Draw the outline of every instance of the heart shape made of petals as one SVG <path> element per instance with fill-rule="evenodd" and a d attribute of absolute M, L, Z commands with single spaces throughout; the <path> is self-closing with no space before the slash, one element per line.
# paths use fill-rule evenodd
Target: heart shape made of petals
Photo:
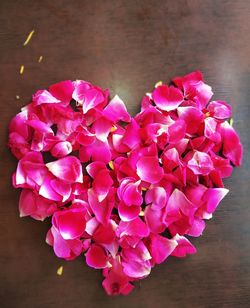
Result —
<path fill-rule="evenodd" d="M 197 71 L 182 77 L 173 78 L 171 86 L 158 82 L 152 92 L 145 95 L 141 103 L 141 110 L 134 118 L 129 114 L 123 101 L 117 95 L 110 100 L 108 91 L 82 80 L 73 81 L 67 80 L 52 85 L 46 90 L 39 90 L 34 94 L 30 103 L 24 107 L 11 121 L 9 127 L 9 148 L 18 161 L 17 169 L 13 175 L 13 186 L 22 189 L 19 202 L 20 217 L 29 216 L 37 220 L 51 219 L 51 227 L 46 236 L 46 242 L 52 246 L 57 257 L 71 260 L 80 255 L 85 255 L 87 265 L 96 269 L 102 269 L 104 278 L 102 285 L 108 295 L 128 294 L 134 289 L 134 282 L 148 276 L 155 265 L 164 262 L 169 256 L 180 257 L 195 253 L 196 249 L 188 239 L 202 235 L 205 227 L 205 221 L 211 218 L 218 205 L 229 191 L 224 187 L 222 179 L 231 175 L 233 167 L 241 165 L 242 155 L 242 146 L 236 132 L 228 120 L 232 117 L 232 110 L 230 105 L 223 101 L 210 101 L 213 94 L 211 87 L 204 83 L 201 72 Z"/>

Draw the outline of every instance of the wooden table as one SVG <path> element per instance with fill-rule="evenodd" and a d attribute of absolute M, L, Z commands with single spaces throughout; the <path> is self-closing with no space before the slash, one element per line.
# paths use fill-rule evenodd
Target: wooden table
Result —
<path fill-rule="evenodd" d="M 1 19 L 0 70 L 1 75 L 0 108 L 1 125 L 0 134 L 1 180 L 0 237 L 1 241 L 0 304 L 1 308 L 22 307 L 144 307 L 250 307 L 250 174 L 249 163 L 250 137 L 250 2 L 246 0 L 154 1 L 146 0 L 108 1 L 62 1 L 0 0 Z M 104 87 L 109 87 L 112 95 L 118 93 L 126 103 L 130 112 L 134 115 L 139 109 L 140 99 L 145 92 L 150 90 L 158 80 L 168 81 L 175 75 L 184 74 L 197 69 L 203 70 L 206 81 L 213 86 L 215 99 L 225 99 L 232 104 L 234 111 L 234 125 L 241 137 L 245 151 L 243 167 L 234 171 L 233 175 L 225 184 L 231 191 L 221 204 L 213 220 L 208 222 L 204 236 L 192 241 L 198 249 L 198 253 L 183 259 L 169 258 L 166 263 L 154 268 L 150 277 L 142 281 L 130 296 L 113 298 L 106 296 L 101 287 L 101 273 L 87 267 L 82 258 L 69 262 L 59 260 L 44 240 L 49 223 L 41 223 L 28 218 L 19 219 L 18 210 L 18 191 L 12 188 L 10 179 L 17 163 L 6 147 L 8 121 L 28 102 L 33 92 L 63 79 L 85 79 Z M 23 48 L 22 43 L 33 28 L 36 32 L 29 44 Z M 64 266 L 63 276 L 57 276 L 56 271 L 60 264 Z M 22 63 L 25 67 L 23 76 L 18 73 Z M 38 58 L 42 55 L 44 60 L 38 64 Z"/>

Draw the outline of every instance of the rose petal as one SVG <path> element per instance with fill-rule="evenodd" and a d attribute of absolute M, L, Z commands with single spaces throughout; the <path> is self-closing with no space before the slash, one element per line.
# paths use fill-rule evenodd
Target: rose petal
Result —
<path fill-rule="evenodd" d="M 104 249 L 100 246 L 96 244 L 92 244 L 86 254 L 86 261 L 87 265 L 96 269 L 101 269 L 107 267 L 108 258 L 106 253 Z"/>
<path fill-rule="evenodd" d="M 60 159 L 56 161 L 49 163 L 46 164 L 46 165 L 48 169 L 53 175 L 62 180 L 63 180 L 68 183 L 73 183 L 78 182 L 82 183 L 83 182 L 83 178 L 82 169 L 80 162 L 76 157 L 72 156 L 68 156 Z"/>
<path fill-rule="evenodd" d="M 137 173 L 141 180 L 144 181 L 154 184 L 159 182 L 162 179 L 163 175 L 163 170 L 159 165 L 158 159 L 157 157 L 147 156 L 149 157 L 143 156 L 138 160 L 138 161 L 136 165 L 137 169 Z"/>
<path fill-rule="evenodd" d="M 165 261 L 170 254 L 174 251 L 178 244 L 176 240 L 170 239 L 168 239 L 162 236 L 155 234 L 151 234 L 150 237 L 150 247 L 149 245 L 150 254 L 152 255 L 153 261 L 157 264 L 159 264 Z"/>
<path fill-rule="evenodd" d="M 180 90 L 172 86 L 168 87 L 167 85 L 162 85 L 155 88 L 152 94 L 152 97 L 157 107 L 158 107 L 162 110 L 166 111 L 170 111 L 175 109 L 181 104 L 183 100 L 183 96 Z"/>
<path fill-rule="evenodd" d="M 176 234 L 173 238 L 173 240 L 177 241 L 178 245 L 171 254 L 173 256 L 180 257 L 184 257 L 188 254 L 192 254 L 196 253 L 197 250 L 196 249 L 190 242 L 188 239 L 183 236 Z"/>

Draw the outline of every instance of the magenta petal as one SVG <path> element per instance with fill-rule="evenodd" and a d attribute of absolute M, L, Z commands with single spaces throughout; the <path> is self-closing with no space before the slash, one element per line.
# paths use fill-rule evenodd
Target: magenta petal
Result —
<path fill-rule="evenodd" d="M 128 295 L 134 288 L 134 286 L 130 283 L 127 281 L 124 283 L 120 284 L 119 278 L 117 283 L 116 281 L 112 282 L 110 281 L 109 277 L 108 277 L 103 280 L 102 285 L 104 289 L 108 295 L 113 296 L 121 294 L 124 295 Z"/>
<path fill-rule="evenodd" d="M 202 235 L 203 231 L 205 228 L 205 224 L 204 220 L 198 218 L 194 218 L 193 223 L 191 228 L 189 229 L 188 234 L 190 236 L 198 237 Z"/>
<path fill-rule="evenodd" d="M 215 142 L 219 142 L 220 140 L 220 136 L 218 132 L 217 131 L 217 122 L 214 118 L 210 117 L 209 117 L 204 120 L 205 127 L 204 132 L 204 136 L 209 139 Z"/>
<path fill-rule="evenodd" d="M 36 196 L 33 192 L 32 190 L 27 189 L 23 189 L 20 196 L 19 203 L 19 207 L 20 217 L 28 216 L 33 214 L 35 212 L 36 208 L 36 202 L 35 200 Z"/>
<path fill-rule="evenodd" d="M 185 137 L 186 131 L 186 124 L 184 120 L 180 119 L 176 121 L 175 122 L 175 123 L 170 126 L 169 126 L 168 130 L 169 138 L 169 143 L 176 143 L 180 141 Z"/>
<path fill-rule="evenodd" d="M 101 202 L 105 199 L 113 183 L 113 182 L 112 178 L 111 178 L 108 170 L 107 170 L 104 169 L 97 173 L 98 174 L 94 177 L 93 184 L 93 189 L 97 195 L 98 201 Z"/>
<path fill-rule="evenodd" d="M 135 205 L 131 205 L 129 206 L 125 204 L 122 202 L 120 202 L 118 206 L 118 212 L 121 219 L 121 220 L 126 221 L 130 221 L 135 219 L 139 214 L 141 210 L 140 206 Z"/>
<path fill-rule="evenodd" d="M 199 109 L 192 106 L 187 106 L 185 107 L 178 107 L 177 111 L 178 113 L 179 118 L 185 121 L 186 125 L 186 129 L 187 133 L 193 134 L 193 133 L 197 132 L 198 129 L 200 124 L 202 123 L 204 116 L 202 112 Z"/>
<path fill-rule="evenodd" d="M 146 204 L 152 204 L 152 209 L 159 209 L 163 208 L 166 204 L 167 198 L 166 190 L 162 187 L 161 187 L 155 186 L 157 187 L 152 187 L 146 192 L 145 199 Z"/>
<path fill-rule="evenodd" d="M 126 107 L 124 103 L 117 94 L 109 103 L 105 108 L 103 111 L 103 115 L 108 119 L 114 123 L 115 123 L 121 120 L 121 121 L 128 122 L 130 121 L 130 116 L 127 111 Z"/>
<path fill-rule="evenodd" d="M 101 244 L 110 244 L 114 243 L 116 238 L 115 231 L 115 226 L 113 223 L 109 223 L 109 224 L 105 226 L 101 224 L 98 225 L 93 234 L 93 238 L 94 242 Z"/>
<path fill-rule="evenodd" d="M 51 186 L 51 180 L 53 180 L 49 177 L 46 177 L 39 190 L 39 195 L 44 197 L 45 198 L 56 201 L 61 201 L 63 200 L 63 196 L 55 191 L 52 186 L 53 184 Z"/>
<path fill-rule="evenodd" d="M 50 181 L 50 185 L 55 192 L 63 197 L 62 201 L 64 202 L 69 199 L 69 198 L 71 194 L 72 188 L 71 190 L 71 185 L 62 181 L 58 179 L 55 179 Z"/>
<path fill-rule="evenodd" d="M 83 234 L 86 225 L 85 216 L 86 211 L 82 208 L 70 208 L 72 209 L 67 209 L 62 211 L 58 211 L 54 213 L 52 220 L 53 224 L 59 231 L 61 235 L 65 240 L 74 239 L 79 237 Z"/>
<path fill-rule="evenodd" d="M 66 156 L 72 152 L 72 146 L 70 142 L 66 141 L 61 141 L 63 142 L 58 142 L 51 150 L 51 155 L 57 158 L 61 158 L 65 156 Z"/>
<path fill-rule="evenodd" d="M 141 262 L 146 261 L 151 259 L 151 255 L 150 255 L 149 251 L 143 241 L 139 241 L 139 242 L 135 247 L 131 247 L 123 248 L 122 252 L 121 250 L 121 255 L 124 261 L 125 260 L 132 260 L 137 262 Z"/>
<path fill-rule="evenodd" d="M 205 201 L 207 205 L 206 209 L 208 213 L 213 213 L 216 209 L 220 202 L 226 195 L 229 191 L 228 189 L 222 188 L 209 188 L 204 194 L 203 199 L 204 203 Z"/>
<path fill-rule="evenodd" d="M 173 256 L 180 257 L 184 257 L 188 254 L 192 254 L 196 253 L 197 250 L 196 249 L 190 242 L 188 239 L 183 236 L 179 236 L 177 233 L 172 239 L 178 242 L 178 246 L 175 249 L 171 254 Z"/>
<path fill-rule="evenodd" d="M 96 136 L 97 139 L 103 142 L 106 142 L 112 126 L 112 122 L 103 117 L 102 117 L 98 119 L 97 119 L 92 126 L 93 131 Z"/>
<path fill-rule="evenodd" d="M 15 132 L 19 134 L 26 140 L 28 139 L 29 135 L 29 129 L 26 123 L 26 122 L 28 119 L 28 110 L 24 110 L 14 116 L 12 119 L 9 125 L 9 132 Z"/>
<path fill-rule="evenodd" d="M 111 151 L 108 142 L 103 142 L 97 139 L 93 144 L 89 145 L 89 150 L 88 150 L 91 156 L 93 161 L 100 161 L 105 163 L 106 164 L 110 162 L 111 158 Z M 84 150 L 85 152 L 85 149 Z"/>
<path fill-rule="evenodd" d="M 163 221 L 163 214 L 164 214 L 162 209 L 153 209 L 151 205 L 150 207 L 149 205 L 145 208 L 144 215 L 146 223 L 149 228 L 151 232 L 156 233 L 160 233 L 165 231 L 166 225 Z"/>
<path fill-rule="evenodd" d="M 189 201 L 182 191 L 181 191 L 176 188 L 172 193 L 168 200 L 168 202 L 166 208 L 166 213 L 168 217 L 168 214 L 173 213 L 178 211 L 180 208 L 184 215 L 188 216 L 192 216 L 194 213 L 197 207 L 193 203 Z"/>
<path fill-rule="evenodd" d="M 108 259 L 107 255 L 105 251 L 101 246 L 94 244 L 92 244 L 86 254 L 86 261 L 87 265 L 96 269 L 101 269 L 107 267 L 108 263 Z"/>
<path fill-rule="evenodd" d="M 139 217 L 129 222 L 125 222 L 121 221 L 118 228 L 117 233 L 121 232 L 122 235 L 136 236 L 141 237 L 145 237 L 149 235 L 149 228 Z"/>
<path fill-rule="evenodd" d="M 209 155 L 205 153 L 197 151 L 195 151 L 191 160 L 188 161 L 188 166 L 193 172 L 196 175 L 202 174 L 203 175 L 208 175 L 214 168 L 213 163 Z"/>
<path fill-rule="evenodd" d="M 88 198 L 89 204 L 92 210 L 95 215 L 97 220 L 101 223 L 105 225 L 107 224 L 110 218 L 111 213 L 114 206 L 114 197 L 112 192 L 101 202 L 99 202 L 97 197 L 93 189 L 89 189 L 88 192 Z"/>
<path fill-rule="evenodd" d="M 53 225 L 51 231 L 51 233 L 53 237 L 53 246 L 55 254 L 60 258 L 65 258 L 63 259 L 71 260 L 81 254 L 83 248 L 82 245 L 81 241 L 79 239 L 69 240 L 64 240 L 60 234 Z"/>
<path fill-rule="evenodd" d="M 194 186 L 189 186 L 186 188 L 185 193 L 186 197 L 194 204 L 198 207 L 200 207 L 201 206 L 203 202 L 202 200 L 203 196 L 207 189 L 204 185 L 198 184 L 200 185 Z"/>
<path fill-rule="evenodd" d="M 159 264 L 165 261 L 170 254 L 174 251 L 178 244 L 176 240 L 172 239 L 168 239 L 164 237 L 157 234 L 151 234 L 150 237 L 150 254 L 152 255 L 153 261 L 157 264 Z"/>
<path fill-rule="evenodd" d="M 126 128 L 123 139 L 123 143 L 129 147 L 130 149 L 134 149 L 135 148 L 140 144 L 141 140 L 139 130 L 140 128 L 136 121 L 133 119 L 131 119 L 131 123 L 126 126 Z"/>
<path fill-rule="evenodd" d="M 102 103 L 105 99 L 104 93 L 98 88 L 93 86 L 89 83 L 85 81 L 81 80 L 79 80 L 74 83 L 75 87 L 72 97 L 74 99 L 80 104 L 82 104 L 83 112 L 85 114 L 91 109 Z"/>
<path fill-rule="evenodd" d="M 121 264 L 120 256 L 118 256 L 111 260 L 112 266 L 110 269 L 106 270 L 103 271 L 103 275 L 106 277 L 102 284 L 104 288 L 108 295 L 117 295 L 121 294 L 126 295 L 132 291 L 134 287 L 133 285 L 129 283 L 129 277 L 124 273 L 123 268 Z"/>
<path fill-rule="evenodd" d="M 214 118 L 221 119 L 227 119 L 231 117 L 232 113 L 232 109 L 230 105 L 223 101 L 214 101 L 210 102 L 207 108 L 209 112 Z"/>
<path fill-rule="evenodd" d="M 232 126 L 227 122 L 224 122 L 221 126 L 223 142 L 223 154 L 226 158 L 230 159 L 233 164 L 237 166 L 241 165 L 243 149 L 238 136 L 236 132 Z"/>
<path fill-rule="evenodd" d="M 163 170 L 160 166 L 157 157 L 148 156 L 142 156 L 138 161 L 136 165 L 137 167 L 137 173 L 138 175 L 143 181 L 148 182 L 153 184 L 157 183 L 162 179 L 163 175 Z"/>
<path fill-rule="evenodd" d="M 140 183 L 140 181 L 136 183 L 131 183 L 126 186 L 123 192 L 123 198 L 122 198 L 126 205 L 131 206 L 129 205 L 134 205 L 139 206 L 142 204 L 143 200 L 142 196 L 138 189 L 138 187 Z"/>
<path fill-rule="evenodd" d="M 58 178 L 68 183 L 73 183 L 78 182 L 82 183 L 83 181 L 82 167 L 79 160 L 76 157 L 72 156 L 67 156 L 67 157 L 59 159 L 59 160 L 49 163 L 46 164 L 47 167 L 52 174 Z"/>
<path fill-rule="evenodd" d="M 35 105 L 47 104 L 51 104 L 60 103 L 60 100 L 56 99 L 51 93 L 46 90 L 39 90 L 34 94 L 32 98 Z"/>
<path fill-rule="evenodd" d="M 104 162 L 100 161 L 97 161 L 90 163 L 86 168 L 87 171 L 90 176 L 94 179 L 98 174 L 101 170 L 106 170 L 106 164 Z"/>
<path fill-rule="evenodd" d="M 70 248 L 67 242 L 67 241 L 64 240 L 59 233 L 53 226 L 51 229 L 51 232 L 53 236 L 53 246 L 55 254 L 59 257 L 64 258 L 69 258 L 70 256 Z"/>
<path fill-rule="evenodd" d="M 130 277 L 137 278 L 143 278 L 149 275 L 151 271 L 150 261 L 141 262 L 137 262 L 132 260 L 129 261 L 122 262 L 124 273 Z"/>
<path fill-rule="evenodd" d="M 162 85 L 155 88 L 152 94 L 152 97 L 157 107 L 165 111 L 170 111 L 175 109 L 182 103 L 183 99 L 183 95 L 180 90 L 172 86 L 168 87 L 167 85 Z"/>
<path fill-rule="evenodd" d="M 74 88 L 73 84 L 71 80 L 65 80 L 67 81 L 62 81 L 52 85 L 49 88 L 49 92 L 55 97 L 61 101 L 65 106 L 69 104 L 72 98 L 72 95 Z"/>
<path fill-rule="evenodd" d="M 38 120 L 28 120 L 30 121 L 26 121 L 27 125 L 31 127 L 37 132 L 44 133 L 53 134 L 53 132 L 49 125 L 42 121 Z"/>
<path fill-rule="evenodd" d="M 206 105 L 212 96 L 213 94 L 211 87 L 203 82 L 203 77 L 201 72 L 200 71 L 196 71 L 188 74 L 182 77 L 177 77 L 173 79 L 173 82 L 180 88 L 184 90 L 185 97 L 192 100 L 196 103 L 197 103 L 198 108 L 202 109 L 206 107 Z"/>

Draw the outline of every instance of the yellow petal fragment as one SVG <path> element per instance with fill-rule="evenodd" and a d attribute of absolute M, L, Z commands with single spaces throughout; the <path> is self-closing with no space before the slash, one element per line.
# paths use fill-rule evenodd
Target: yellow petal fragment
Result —
<path fill-rule="evenodd" d="M 28 44 L 32 37 L 35 31 L 36 30 L 32 30 L 28 35 L 24 43 L 23 42 L 23 46 L 26 46 Z"/>
<path fill-rule="evenodd" d="M 145 214 L 143 210 L 141 210 L 139 214 L 139 216 L 144 216 Z"/>
<path fill-rule="evenodd" d="M 60 266 L 57 270 L 57 275 L 61 276 L 63 273 L 63 266 Z"/>
<path fill-rule="evenodd" d="M 21 65 L 20 68 L 20 74 L 23 74 L 24 72 L 24 65 Z"/>
<path fill-rule="evenodd" d="M 232 127 L 234 122 L 233 118 L 230 118 L 229 123 Z"/>
<path fill-rule="evenodd" d="M 113 132 L 117 130 L 117 127 L 114 125 L 113 125 L 110 130 L 110 132 Z"/>
<path fill-rule="evenodd" d="M 109 164 L 108 164 L 111 169 L 114 170 L 114 166 L 113 161 L 110 161 Z"/>
<path fill-rule="evenodd" d="M 41 63 L 43 59 L 43 56 L 40 56 L 38 59 L 38 63 Z"/>
<path fill-rule="evenodd" d="M 157 87 L 162 85 L 164 83 L 162 81 L 158 81 L 155 85 L 155 88 L 157 88 Z"/>

